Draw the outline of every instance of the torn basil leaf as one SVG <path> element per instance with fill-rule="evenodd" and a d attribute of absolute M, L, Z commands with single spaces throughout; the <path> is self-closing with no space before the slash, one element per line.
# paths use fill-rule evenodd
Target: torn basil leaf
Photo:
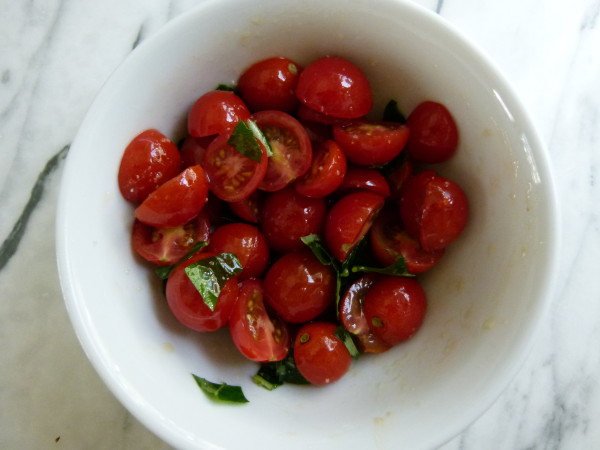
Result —
<path fill-rule="evenodd" d="M 246 123 L 248 127 L 252 132 L 254 136 L 265 148 L 268 157 L 272 157 L 273 153 L 271 146 L 268 140 L 265 135 L 260 129 L 254 121 L 249 119 Z"/>
<path fill-rule="evenodd" d="M 211 382 L 192 373 L 193 377 L 200 389 L 210 398 L 219 402 L 240 403 L 248 403 L 249 401 L 245 396 L 240 386 L 235 386 L 224 383 L 217 383 Z"/>
<path fill-rule="evenodd" d="M 269 390 L 273 390 L 285 383 L 296 384 L 310 384 L 300 373 L 296 367 L 291 350 L 290 353 L 283 360 L 275 362 L 263 363 L 258 371 L 253 377 L 253 382 L 259 386 Z"/>
<path fill-rule="evenodd" d="M 388 266 L 382 268 L 378 267 L 371 267 L 358 265 L 352 267 L 352 272 L 363 272 L 378 273 L 388 275 L 410 277 L 414 277 L 415 275 L 409 272 L 407 267 L 405 258 L 401 256 L 392 264 Z"/>
<path fill-rule="evenodd" d="M 232 92 L 236 93 L 236 87 L 231 85 L 226 85 L 228 84 L 220 83 L 222 84 L 218 84 L 215 90 Z"/>
<path fill-rule="evenodd" d="M 201 295 L 205 304 L 213 311 L 217 304 L 218 298 L 223 287 L 228 280 L 242 271 L 242 266 L 238 258 L 232 253 L 223 253 L 210 257 L 202 259 L 191 264 L 184 269 L 186 274 Z"/>
<path fill-rule="evenodd" d="M 193 244 L 193 245 L 183 258 L 174 264 L 167 266 L 163 266 L 156 269 L 155 268 L 155 272 L 160 279 L 165 280 L 167 279 L 175 268 L 184 262 L 188 260 L 197 252 L 208 245 L 208 242 L 204 241 L 199 241 Z"/>
<path fill-rule="evenodd" d="M 235 128 L 228 140 L 228 144 L 232 146 L 240 153 L 255 162 L 260 163 L 262 156 L 262 150 L 260 145 L 257 141 L 252 131 L 244 121 L 240 121 Z"/>
<path fill-rule="evenodd" d="M 396 100 L 391 99 L 386 105 L 384 109 L 383 114 L 382 121 L 393 122 L 404 124 L 406 123 L 406 118 L 399 109 L 398 105 Z"/>
<path fill-rule="evenodd" d="M 348 350 L 351 356 L 355 359 L 360 356 L 360 352 L 356 346 L 351 334 L 342 326 L 339 326 L 335 331 L 335 336 L 341 341 L 342 341 Z"/>
<path fill-rule="evenodd" d="M 338 270 L 337 264 L 337 260 L 331 255 L 321 240 L 320 236 L 316 234 L 311 234 L 300 238 L 303 243 L 309 247 L 315 256 L 321 263 L 325 265 L 329 265 L 334 267 L 334 269 Z"/>

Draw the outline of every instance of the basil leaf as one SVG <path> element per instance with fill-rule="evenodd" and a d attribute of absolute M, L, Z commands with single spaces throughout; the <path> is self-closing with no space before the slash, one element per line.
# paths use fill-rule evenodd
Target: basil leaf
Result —
<path fill-rule="evenodd" d="M 382 121 L 394 122 L 404 124 L 406 123 L 406 118 L 399 109 L 396 101 L 392 99 L 386 105 L 384 109 L 383 114 Z"/>
<path fill-rule="evenodd" d="M 275 362 L 263 363 L 256 374 L 253 377 L 253 382 L 259 386 L 269 390 L 273 390 L 285 383 L 296 384 L 310 384 L 300 373 L 296 367 L 292 352 L 290 352 L 283 360 Z"/>
<path fill-rule="evenodd" d="M 355 266 L 358 260 L 364 260 L 368 259 L 364 252 L 366 243 L 366 239 L 363 237 L 354 247 L 349 253 L 344 261 L 342 262 L 340 270 L 340 274 L 342 277 L 346 277 L 350 275 L 351 270 L 353 266 Z"/>
<path fill-rule="evenodd" d="M 253 120 L 248 119 L 246 123 L 248 127 L 252 132 L 255 138 L 265 147 L 266 151 L 268 157 L 272 157 L 273 153 L 271 146 L 267 138 L 257 125 Z"/>
<path fill-rule="evenodd" d="M 167 266 L 158 267 L 155 272 L 160 279 L 165 280 L 169 277 L 173 270 L 182 263 L 188 260 L 197 252 L 208 245 L 208 242 L 204 241 L 199 241 L 193 244 L 193 245 L 183 258 L 174 264 Z"/>
<path fill-rule="evenodd" d="M 335 331 L 335 336 L 341 341 L 342 341 L 348 350 L 351 356 L 355 359 L 359 357 L 360 353 L 354 342 L 352 336 L 343 326 L 339 326 Z"/>
<path fill-rule="evenodd" d="M 219 384 L 211 382 L 192 373 L 193 377 L 200 389 L 210 398 L 219 402 L 240 403 L 248 403 L 248 400 L 245 396 L 240 386 L 235 386 L 224 383 Z"/>
<path fill-rule="evenodd" d="M 414 277 L 415 275 L 409 272 L 407 268 L 406 261 L 404 257 L 400 256 L 394 263 L 386 267 L 381 268 L 377 267 L 359 266 L 361 265 L 353 266 L 351 270 L 355 273 L 358 272 L 367 272 L 384 274 L 388 275 L 410 277 Z"/>
<path fill-rule="evenodd" d="M 246 122 L 240 120 L 228 140 L 228 144 L 234 147 L 239 152 L 256 163 L 260 163 L 262 156 L 262 151 L 261 144 L 265 149 L 268 157 L 272 156 L 272 150 L 266 137 L 258 127 L 255 122 L 251 120 L 247 120 Z"/>
<path fill-rule="evenodd" d="M 190 280 L 194 285 L 202 297 L 205 304 L 214 312 L 220 292 L 226 282 L 232 277 L 238 274 L 242 271 L 242 267 L 237 257 L 232 253 L 222 253 L 211 257 L 205 258 L 187 266 L 184 270 Z"/>
<path fill-rule="evenodd" d="M 219 83 L 215 90 L 223 91 L 236 92 L 236 88 L 233 86 L 222 83 L 220 85 Z"/>
<path fill-rule="evenodd" d="M 316 234 L 311 234 L 300 238 L 302 242 L 308 246 L 311 250 L 315 256 L 322 264 L 327 265 L 333 266 L 336 271 L 339 269 L 337 260 L 331 255 L 321 240 L 320 236 Z"/>

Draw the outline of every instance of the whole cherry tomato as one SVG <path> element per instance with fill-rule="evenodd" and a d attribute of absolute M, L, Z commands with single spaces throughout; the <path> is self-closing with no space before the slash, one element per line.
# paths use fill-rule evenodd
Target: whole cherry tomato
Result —
<path fill-rule="evenodd" d="M 450 158 L 455 152 L 457 148 L 459 136 L 457 126 L 452 115 L 445 106 L 439 103 L 430 101 L 427 101 L 420 104 L 412 111 L 407 120 L 407 124 L 411 131 L 408 141 L 407 148 L 410 155 L 415 161 L 426 163 L 437 163 L 442 162 Z"/>
<path fill-rule="evenodd" d="M 189 111 L 187 124 L 189 135 L 193 137 L 202 137 L 232 132 L 238 122 L 247 120 L 251 115 L 243 100 L 232 92 L 228 91 L 215 90 L 208 92 L 197 99 Z"/>

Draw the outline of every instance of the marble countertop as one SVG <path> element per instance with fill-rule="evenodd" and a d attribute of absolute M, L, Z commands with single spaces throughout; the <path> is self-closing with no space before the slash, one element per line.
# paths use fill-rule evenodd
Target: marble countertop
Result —
<path fill-rule="evenodd" d="M 56 206 L 61 173 L 69 146 L 91 102 L 105 80 L 138 42 L 158 30 L 163 24 L 198 3 L 192 0 L 0 0 L 0 342 L 0 449 L 160 449 L 169 447 L 149 432 L 119 404 L 97 376 L 78 343 L 64 307 L 57 274 L 54 239 Z M 598 274 L 600 247 L 600 88 L 600 0 L 503 0 L 416 0 L 452 23 L 496 61 L 525 103 L 547 145 L 555 175 L 563 217 L 562 269 L 550 312 L 536 340 L 534 349 L 515 379 L 495 403 L 465 431 L 443 446 L 443 450 L 472 449 L 600 449 L 600 278 Z"/>

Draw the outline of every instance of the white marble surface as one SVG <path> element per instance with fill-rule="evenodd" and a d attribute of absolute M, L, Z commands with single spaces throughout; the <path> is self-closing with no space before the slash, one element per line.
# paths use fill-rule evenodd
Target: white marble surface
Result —
<path fill-rule="evenodd" d="M 195 4 L 192 0 L 0 0 L 0 449 L 160 449 L 168 447 L 139 424 L 106 389 L 87 360 L 74 335 L 62 301 L 55 262 L 54 227 L 56 201 L 64 156 L 86 111 L 104 81 L 137 43 Z M 492 57 L 522 97 L 547 144 L 553 165 L 563 217 L 562 269 L 551 311 L 522 370 L 490 409 L 461 434 L 441 448 L 445 449 L 600 449 L 600 277 L 598 273 L 600 249 L 599 201 L 600 127 L 600 0 L 417 0 L 421 5 L 439 12 Z"/>

